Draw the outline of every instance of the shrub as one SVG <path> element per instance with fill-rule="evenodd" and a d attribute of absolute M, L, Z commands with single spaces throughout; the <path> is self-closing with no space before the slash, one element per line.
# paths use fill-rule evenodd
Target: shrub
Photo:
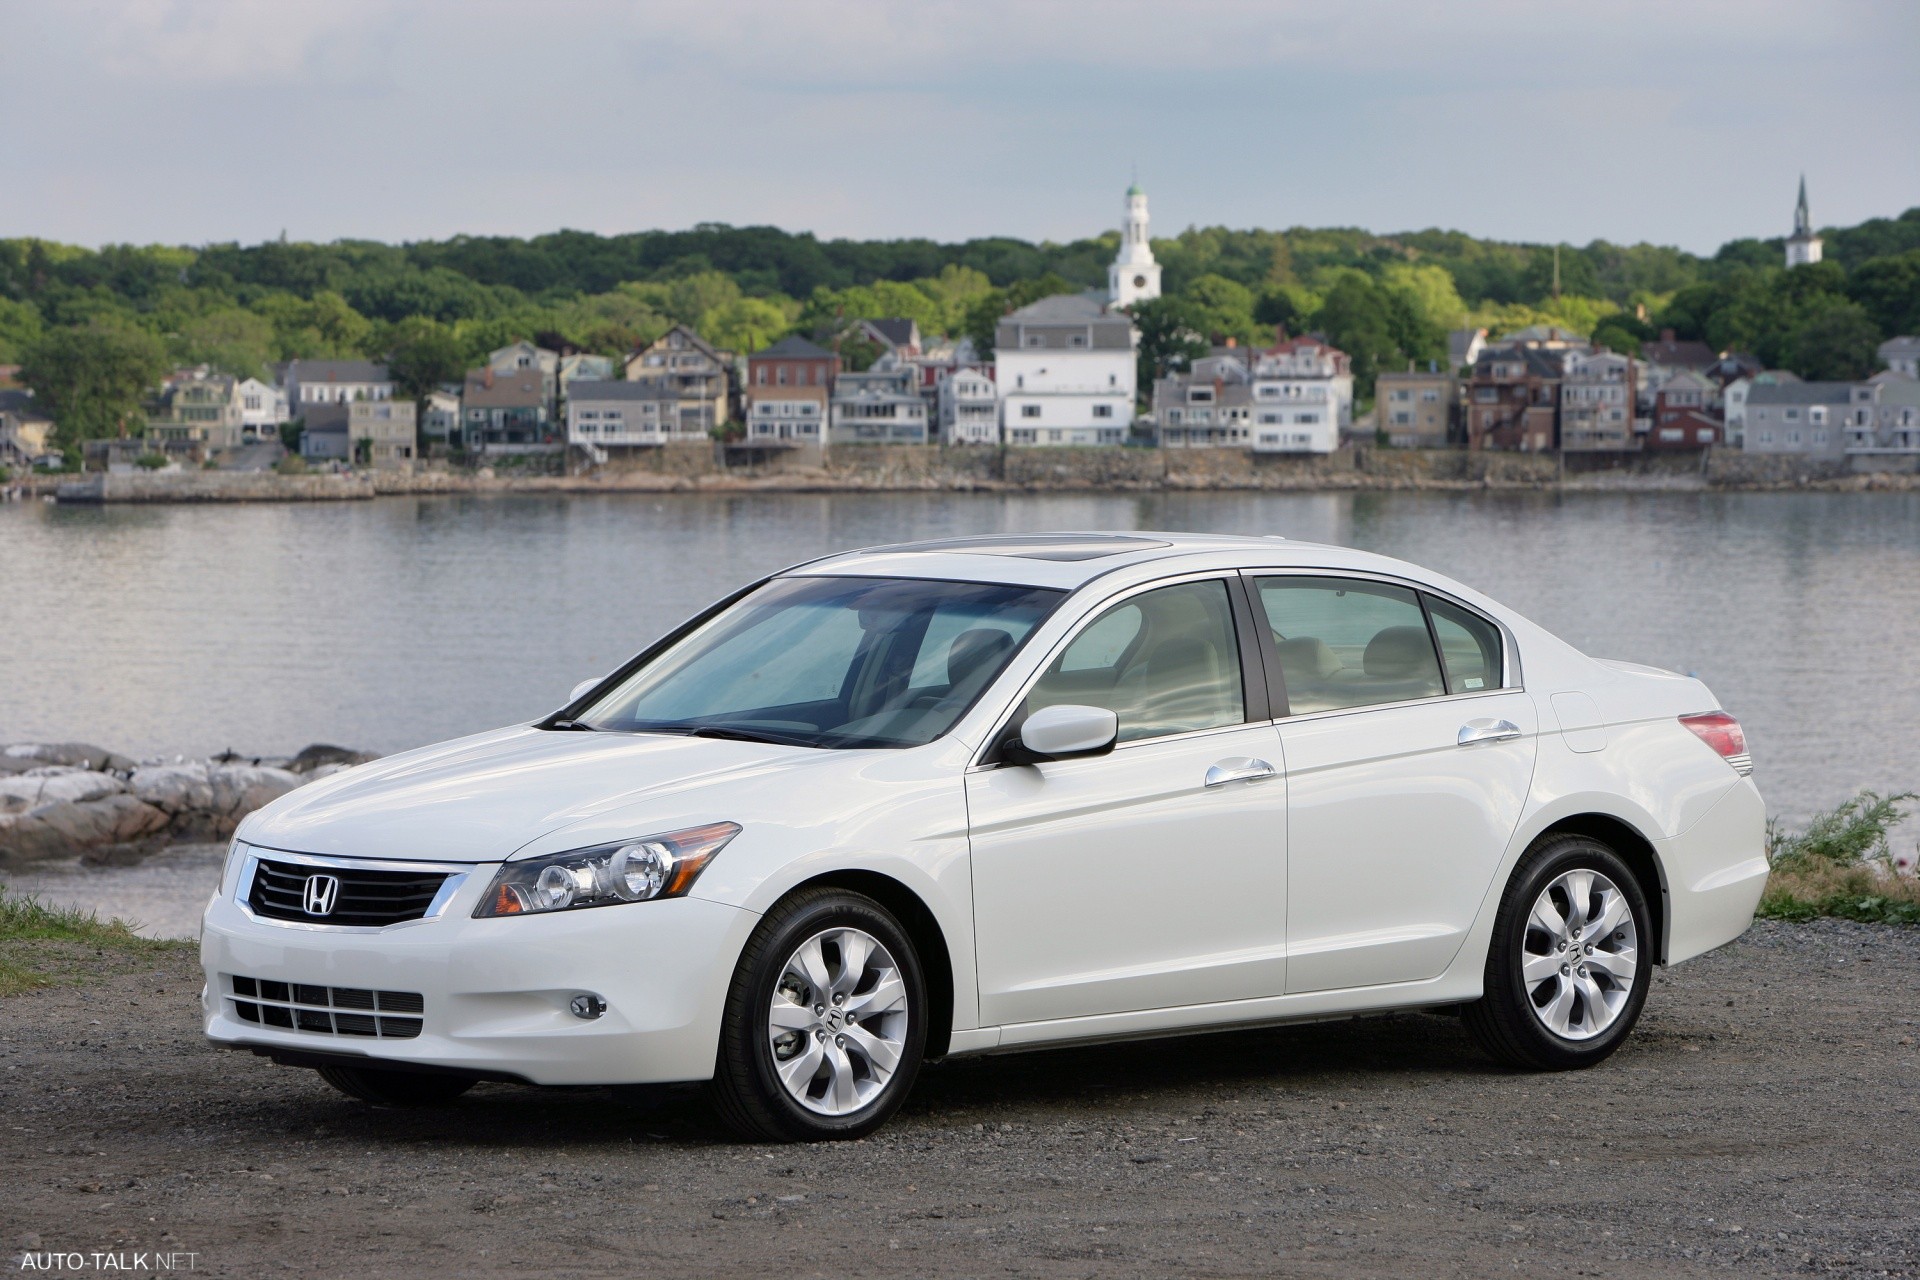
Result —
<path fill-rule="evenodd" d="M 168 465 L 169 460 L 163 453 L 149 453 L 138 456 L 133 464 L 143 469 L 151 471 L 162 469 Z"/>
<path fill-rule="evenodd" d="M 1794 920 L 1831 916 L 1873 923 L 1920 924 L 1920 878 L 1897 873 L 1889 841 L 1890 832 L 1907 818 L 1904 805 L 1918 798 L 1910 792 L 1885 795 L 1867 790 L 1831 810 L 1816 814 L 1800 832 L 1788 832 L 1775 821 L 1768 822 L 1767 854 L 1773 870 L 1758 910 L 1762 916 Z"/>

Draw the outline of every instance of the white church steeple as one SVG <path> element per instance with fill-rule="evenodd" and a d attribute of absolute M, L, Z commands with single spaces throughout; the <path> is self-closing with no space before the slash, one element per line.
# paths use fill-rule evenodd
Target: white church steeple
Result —
<path fill-rule="evenodd" d="M 1127 191 L 1120 248 L 1109 270 L 1109 297 L 1111 306 L 1118 308 L 1160 296 L 1160 266 L 1154 259 L 1149 240 L 1149 220 L 1146 195 L 1136 181 Z"/>
<path fill-rule="evenodd" d="M 1804 173 L 1801 178 L 1795 214 L 1795 224 L 1793 233 L 1786 243 L 1785 254 L 1787 268 L 1821 262 L 1823 244 L 1821 238 L 1814 233 L 1811 223 Z"/>

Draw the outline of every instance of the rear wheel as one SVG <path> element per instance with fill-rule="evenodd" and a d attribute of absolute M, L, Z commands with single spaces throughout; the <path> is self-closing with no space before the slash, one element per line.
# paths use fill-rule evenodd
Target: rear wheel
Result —
<path fill-rule="evenodd" d="M 797 893 L 769 912 L 745 947 L 728 995 L 715 1078 L 708 1089 L 716 1110 L 729 1129 L 751 1140 L 791 1141 L 858 1137 L 874 1130 L 897 1110 L 917 1075 L 925 1041 L 927 1000 L 920 960 L 905 930 L 882 905 L 862 895 L 830 888 Z"/>
<path fill-rule="evenodd" d="M 1489 1055 L 1510 1065 L 1537 1070 L 1577 1069 L 1601 1062 L 1618 1048 L 1640 1016 L 1650 980 L 1652 956 L 1648 906 L 1638 882 L 1624 862 L 1608 846 L 1585 836 L 1550 837 L 1529 853 L 1515 873 L 1499 909 L 1488 954 L 1483 999 L 1463 1009 L 1463 1021 L 1474 1038 Z"/>
<path fill-rule="evenodd" d="M 477 1083 L 476 1077 L 449 1073 L 417 1072 L 353 1066 L 325 1066 L 316 1068 L 322 1079 L 343 1093 L 371 1104 L 389 1106 L 429 1106 L 447 1103 L 465 1093 Z"/>

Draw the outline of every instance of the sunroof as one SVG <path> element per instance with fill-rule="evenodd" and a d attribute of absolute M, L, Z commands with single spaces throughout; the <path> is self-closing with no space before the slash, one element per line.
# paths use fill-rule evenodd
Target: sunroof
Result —
<path fill-rule="evenodd" d="M 975 553 L 1057 561 L 1082 561 L 1147 549 L 1169 547 L 1169 542 L 1139 536 L 1091 534 L 1036 534 L 944 539 L 917 542 L 886 549 L 901 551 Z"/>

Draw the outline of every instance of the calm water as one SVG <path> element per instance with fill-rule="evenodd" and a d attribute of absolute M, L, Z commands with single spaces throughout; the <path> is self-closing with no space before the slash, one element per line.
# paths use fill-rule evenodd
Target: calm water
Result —
<path fill-rule="evenodd" d="M 888 541 L 972 532 L 1134 528 L 1272 533 L 1364 547 L 1421 562 L 1470 582 L 1591 652 L 1700 674 L 1750 729 L 1762 786 L 1776 811 L 1795 817 L 1865 787 L 1920 789 L 1920 495 L 1297 495 L 991 496 L 931 494 L 432 498 L 298 505 L 84 508 L 37 503 L 0 505 L 0 742 L 77 737 L 133 753 L 288 753 L 316 740 L 388 751 L 539 715 L 557 705 L 577 680 L 603 672 L 679 619 L 750 576 L 823 552 Z"/>

